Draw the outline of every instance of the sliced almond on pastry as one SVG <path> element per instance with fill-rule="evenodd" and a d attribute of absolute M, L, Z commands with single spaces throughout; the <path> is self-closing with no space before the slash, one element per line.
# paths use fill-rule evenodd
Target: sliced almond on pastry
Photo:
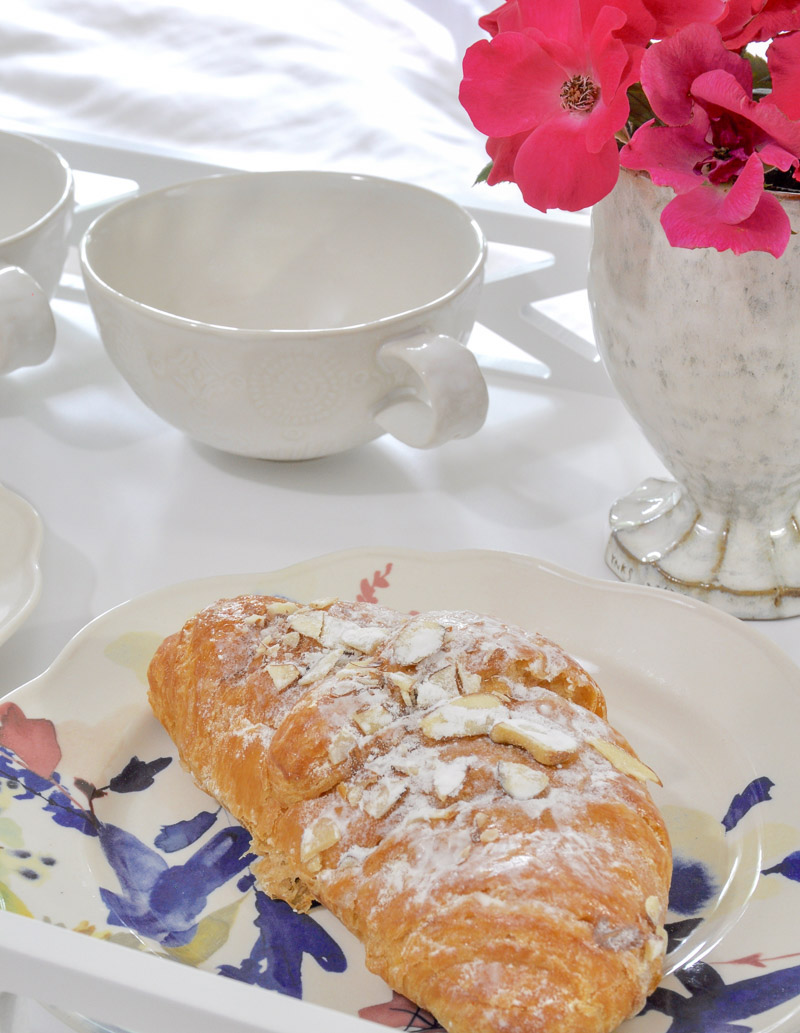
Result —
<path fill-rule="evenodd" d="M 333 737 L 328 745 L 327 752 L 329 760 L 333 765 L 337 765 L 345 761 L 358 741 L 358 737 L 350 728 L 345 727 L 339 729 Z"/>
<path fill-rule="evenodd" d="M 578 753 L 578 743 L 573 737 L 554 726 L 538 722 L 525 718 L 509 718 L 495 723 L 490 730 L 490 738 L 496 743 L 513 745 L 522 748 L 539 762 L 547 766 L 556 766 L 572 760 Z"/>
<path fill-rule="evenodd" d="M 616 769 L 641 781 L 652 781 L 659 785 L 663 784 L 657 774 L 649 767 L 636 757 L 621 747 L 606 740 L 594 738 L 587 741 L 608 760 Z"/>
<path fill-rule="evenodd" d="M 660 923 L 662 906 L 659 897 L 652 895 L 645 899 L 645 910 L 654 927 L 658 927 Z"/>
<path fill-rule="evenodd" d="M 321 611 L 301 611 L 292 614 L 288 622 L 289 627 L 296 631 L 300 634 L 313 639 L 319 641 L 321 637 L 324 621 L 324 613 Z"/>
<path fill-rule="evenodd" d="M 460 697 L 426 713 L 421 719 L 420 727 L 424 735 L 435 740 L 452 737 L 456 738 L 487 734 L 498 719 L 497 708 L 502 708 L 502 704 L 494 695 L 481 693 Z"/>
<path fill-rule="evenodd" d="M 410 708 L 414 706 L 416 702 L 416 692 L 414 687 L 417 679 L 413 676 L 403 671 L 392 671 L 387 674 L 386 678 L 389 683 L 399 689 L 401 697 L 405 705 Z"/>
<path fill-rule="evenodd" d="M 302 863 L 308 862 L 324 851 L 338 843 L 341 838 L 341 831 L 333 820 L 322 816 L 303 832 L 300 845 L 300 859 Z"/>
<path fill-rule="evenodd" d="M 462 663 L 456 663 L 457 674 L 461 685 L 461 691 L 466 695 L 477 693 L 481 691 L 482 680 L 481 676 L 476 672 L 469 671 Z"/>
<path fill-rule="evenodd" d="M 473 693 L 454 700 L 447 707 L 455 707 L 466 710 L 477 709 L 493 709 L 502 705 L 495 694 L 489 693 Z"/>
<path fill-rule="evenodd" d="M 342 650 L 330 650 L 318 658 L 306 672 L 300 680 L 299 685 L 307 685 L 322 679 L 335 667 L 338 662 L 344 655 Z"/>
<path fill-rule="evenodd" d="M 266 669 L 276 689 L 281 691 L 297 681 L 300 676 L 300 670 L 293 664 L 268 664 Z"/>
<path fill-rule="evenodd" d="M 342 644 L 364 654 L 371 655 L 386 641 L 388 634 L 384 628 L 377 626 L 361 628 L 354 624 L 343 632 L 341 639 Z"/>
<path fill-rule="evenodd" d="M 668 943 L 668 934 L 664 929 L 657 931 L 653 936 L 649 937 L 645 947 L 645 957 L 649 962 L 665 954 Z"/>
<path fill-rule="evenodd" d="M 465 780 L 468 768 L 468 759 L 463 757 L 449 762 L 441 761 L 436 765 L 433 775 L 433 784 L 436 795 L 442 802 L 459 791 Z"/>
<path fill-rule="evenodd" d="M 370 656 L 388 639 L 388 630 L 378 625 L 362 626 L 356 622 L 335 617 L 329 614 L 325 619 L 321 634 L 321 641 L 323 645 L 332 647 L 344 646 Z"/>
<path fill-rule="evenodd" d="M 436 705 L 458 697 L 459 693 L 455 665 L 449 664 L 428 677 L 418 681 L 416 687 L 416 702 L 419 707 L 424 708 Z"/>
<path fill-rule="evenodd" d="M 364 792 L 359 801 L 358 805 L 366 814 L 376 819 L 383 817 L 400 799 L 408 789 L 408 783 L 400 778 L 384 778 L 378 784 Z"/>
<path fill-rule="evenodd" d="M 286 615 L 295 613 L 299 608 L 298 604 L 287 600 L 275 600 L 267 603 L 265 609 L 267 614 L 271 616 Z"/>
<path fill-rule="evenodd" d="M 416 664 L 437 652 L 442 646 L 444 640 L 445 630 L 444 626 L 433 620 L 422 620 L 410 623 L 401 629 L 393 644 L 393 655 L 396 662 L 405 666 Z"/>
<path fill-rule="evenodd" d="M 500 784 L 506 793 L 515 800 L 530 800 L 540 795 L 549 786 L 549 777 L 545 772 L 539 771 L 527 765 L 512 761 L 503 760 L 499 762 L 497 770 Z"/>
<path fill-rule="evenodd" d="M 353 717 L 353 721 L 365 735 L 372 735 L 379 731 L 392 721 L 392 716 L 386 709 L 379 705 L 377 705 L 356 713 Z"/>

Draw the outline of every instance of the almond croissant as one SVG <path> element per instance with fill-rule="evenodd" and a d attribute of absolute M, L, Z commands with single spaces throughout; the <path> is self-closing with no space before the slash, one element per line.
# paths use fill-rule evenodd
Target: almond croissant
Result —
<path fill-rule="evenodd" d="M 463 611 L 405 615 L 378 606 L 327 600 L 303 606 L 263 595 L 215 602 L 162 644 L 149 666 L 150 702 L 195 780 L 249 830 L 259 860 L 253 869 L 263 890 L 302 911 L 317 899 L 364 943 L 368 967 L 395 989 L 434 1014 L 450 1033 L 606 1033 L 638 1011 L 659 980 L 666 939 L 663 927 L 672 862 L 666 829 L 645 785 L 656 777 L 605 719 L 606 701 L 594 680 L 554 643 L 492 619 Z"/>

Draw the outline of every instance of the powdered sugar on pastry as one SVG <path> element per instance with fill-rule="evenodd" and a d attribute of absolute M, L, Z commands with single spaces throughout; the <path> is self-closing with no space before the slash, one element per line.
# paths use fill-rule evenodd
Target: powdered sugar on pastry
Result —
<path fill-rule="evenodd" d="M 331 909 L 364 943 L 368 965 L 398 990 L 433 1012 L 450 1033 L 606 1033 L 636 1011 L 659 979 L 671 854 L 663 823 L 646 787 L 656 776 L 605 719 L 605 700 L 595 681 L 556 644 L 489 617 L 457 610 L 405 615 L 374 605 L 324 600 L 302 606 L 266 596 L 219 601 L 193 619 L 158 650 L 150 669 L 151 703 L 197 781 L 249 829 L 260 860 L 254 869 L 263 889 L 303 911 L 315 898 Z"/>

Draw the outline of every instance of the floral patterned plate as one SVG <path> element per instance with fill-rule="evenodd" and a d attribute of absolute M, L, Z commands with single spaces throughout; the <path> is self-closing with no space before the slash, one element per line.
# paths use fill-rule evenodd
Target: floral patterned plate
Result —
<path fill-rule="evenodd" d="M 664 779 L 657 797 L 671 831 L 675 856 L 666 976 L 641 1015 L 624 1025 L 626 1033 L 745 1033 L 797 1029 L 800 1018 L 800 768 L 795 759 L 800 716 L 800 670 L 765 638 L 733 618 L 682 596 L 610 582 L 592 581 L 530 558 L 486 551 L 423 553 L 388 548 L 346 551 L 273 573 L 217 577 L 167 588 L 114 609 L 82 630 L 47 672 L 0 701 L 0 976 L 0 987 L 145 1033 L 191 1028 L 196 1033 L 295 1033 L 298 1028 L 354 1033 L 361 1029 L 435 1030 L 436 1021 L 366 972 L 358 943 L 321 907 L 302 917 L 256 890 L 249 872 L 249 838 L 181 769 L 169 740 L 151 715 L 145 697 L 145 669 L 157 644 L 194 612 L 221 596 L 263 591 L 303 600 L 336 595 L 411 609 L 463 607 L 488 612 L 559 640 L 597 677 L 607 696 L 611 719 Z"/>
<path fill-rule="evenodd" d="M 6 641 L 25 620 L 39 599 L 41 587 L 41 577 L 38 563 L 41 546 L 42 532 L 41 520 L 35 510 L 19 496 L 0 485 L 0 644 Z"/>

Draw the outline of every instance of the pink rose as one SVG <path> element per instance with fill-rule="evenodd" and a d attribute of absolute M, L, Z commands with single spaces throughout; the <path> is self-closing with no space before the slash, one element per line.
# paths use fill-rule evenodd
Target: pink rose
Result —
<path fill-rule="evenodd" d="M 748 60 L 727 50 L 717 29 L 698 23 L 651 47 L 643 59 L 640 78 L 656 115 L 665 125 L 650 122 L 639 128 L 619 156 L 625 168 L 646 170 L 656 184 L 670 186 L 679 195 L 666 206 L 661 219 L 671 244 L 686 247 L 712 247 L 737 253 L 761 249 L 778 257 L 785 250 L 790 234 L 788 216 L 776 199 L 764 191 L 764 165 L 788 171 L 800 166 L 800 125 L 790 121 L 773 102 L 752 100 L 752 77 Z"/>
<path fill-rule="evenodd" d="M 644 45 L 630 42 L 632 32 L 625 6 L 590 0 L 511 0 L 488 17 L 493 39 L 480 41 L 466 51 L 460 99 L 477 129 L 488 137 L 487 151 L 496 160 L 487 182 L 516 181 L 527 204 L 542 211 L 554 208 L 575 211 L 593 204 L 613 189 L 620 168 L 615 134 L 624 127 L 629 111 L 627 88 L 636 81 Z"/>

